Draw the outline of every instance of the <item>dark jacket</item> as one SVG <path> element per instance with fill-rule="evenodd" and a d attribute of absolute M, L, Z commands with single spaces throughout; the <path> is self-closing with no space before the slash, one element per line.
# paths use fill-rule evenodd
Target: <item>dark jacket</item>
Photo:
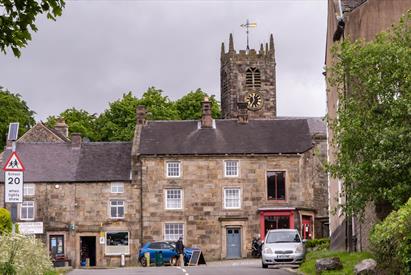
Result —
<path fill-rule="evenodd" d="M 184 246 L 182 240 L 178 240 L 176 243 L 176 250 L 178 254 L 183 254 L 184 252 Z"/>

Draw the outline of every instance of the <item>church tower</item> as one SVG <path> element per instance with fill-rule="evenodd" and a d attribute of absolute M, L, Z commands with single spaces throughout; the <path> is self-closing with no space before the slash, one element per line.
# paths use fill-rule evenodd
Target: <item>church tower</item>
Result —
<path fill-rule="evenodd" d="M 265 49 L 262 43 L 258 52 L 254 49 L 247 50 L 241 50 L 237 53 L 234 48 L 233 36 L 230 33 L 228 52 L 225 52 L 225 47 L 223 42 L 221 48 L 221 66 L 220 70 L 221 90 L 221 105 L 223 118 L 237 118 L 238 114 L 238 103 L 245 102 L 247 103 L 249 118 L 272 119 L 276 117 L 276 90 L 275 53 L 273 36 L 271 33 L 269 44 L 266 42 Z"/>

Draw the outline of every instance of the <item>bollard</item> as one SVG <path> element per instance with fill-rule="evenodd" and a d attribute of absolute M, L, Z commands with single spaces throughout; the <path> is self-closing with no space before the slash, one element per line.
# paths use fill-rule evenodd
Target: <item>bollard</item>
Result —
<path fill-rule="evenodd" d="M 121 254 L 121 262 L 120 263 L 121 267 L 124 267 L 125 265 L 125 255 L 123 254 Z"/>
<path fill-rule="evenodd" d="M 144 254 L 145 260 L 146 258 L 146 264 L 147 262 L 146 266 L 149 267 L 150 265 L 150 253 L 149 252 L 145 252 Z"/>

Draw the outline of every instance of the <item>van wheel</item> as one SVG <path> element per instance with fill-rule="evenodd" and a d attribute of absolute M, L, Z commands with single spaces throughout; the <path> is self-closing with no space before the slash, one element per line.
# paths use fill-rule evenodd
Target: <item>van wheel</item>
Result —
<path fill-rule="evenodd" d="M 144 257 L 140 257 L 139 261 L 140 263 L 143 267 L 147 267 L 147 259 Z"/>
<path fill-rule="evenodd" d="M 263 263 L 262 264 L 262 268 L 268 268 L 268 265 Z"/>

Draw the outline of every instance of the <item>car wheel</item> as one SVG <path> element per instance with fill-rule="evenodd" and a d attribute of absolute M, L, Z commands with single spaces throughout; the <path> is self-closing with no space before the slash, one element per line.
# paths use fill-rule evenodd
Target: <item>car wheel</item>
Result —
<path fill-rule="evenodd" d="M 268 268 L 268 265 L 263 263 L 262 264 L 262 268 Z"/>
<path fill-rule="evenodd" d="M 177 263 L 177 258 L 175 257 L 171 257 L 169 261 L 169 263 L 171 266 L 175 266 Z"/>
<path fill-rule="evenodd" d="M 147 267 L 147 259 L 144 257 L 140 257 L 139 261 L 140 263 L 143 267 Z"/>

